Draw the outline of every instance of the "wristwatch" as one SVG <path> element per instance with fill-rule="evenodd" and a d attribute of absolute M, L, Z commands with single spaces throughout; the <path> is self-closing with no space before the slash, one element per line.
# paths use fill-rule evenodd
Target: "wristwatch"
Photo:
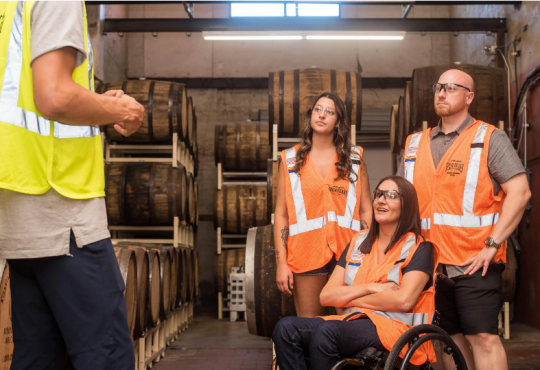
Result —
<path fill-rule="evenodd" d="M 492 237 L 488 237 L 485 241 L 485 242 L 486 247 L 493 247 L 497 250 L 499 250 L 501 246 L 501 244 L 496 243 Z"/>

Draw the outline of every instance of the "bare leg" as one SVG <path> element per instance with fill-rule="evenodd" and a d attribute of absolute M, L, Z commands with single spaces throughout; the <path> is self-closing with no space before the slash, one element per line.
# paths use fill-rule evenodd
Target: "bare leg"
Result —
<path fill-rule="evenodd" d="M 294 275 L 294 285 L 293 294 L 297 316 L 311 318 L 324 315 L 324 309 L 320 304 L 320 293 L 328 280 L 328 276 L 326 275 L 306 276 Z"/>
<path fill-rule="evenodd" d="M 451 337 L 457 345 L 462 353 L 466 361 L 469 370 L 475 370 L 473 353 L 467 338 L 460 333 L 451 335 Z M 448 355 L 444 353 L 442 343 L 441 346 L 441 351 L 443 359 L 442 360 L 445 370 L 451 370 L 455 369 L 455 364 L 453 360 L 452 356 Z"/>
<path fill-rule="evenodd" d="M 481 370 L 507 370 L 508 368 L 506 353 L 498 335 L 485 333 L 479 333 L 481 334 L 467 335 L 466 337 L 470 343 L 473 350 L 476 369 Z"/>

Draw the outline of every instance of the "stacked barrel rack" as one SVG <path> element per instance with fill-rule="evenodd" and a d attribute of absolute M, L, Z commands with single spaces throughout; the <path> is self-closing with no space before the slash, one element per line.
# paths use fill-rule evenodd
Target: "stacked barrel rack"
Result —
<path fill-rule="evenodd" d="M 195 180 L 198 170 L 198 152 L 195 110 L 183 84 L 149 80 L 133 80 L 101 84 L 97 92 L 102 93 L 109 90 L 122 90 L 140 102 L 145 107 L 145 117 L 141 128 L 134 134 L 126 138 L 117 133 L 113 126 L 105 127 L 103 136 L 105 163 L 106 203 L 108 220 L 116 255 L 126 286 L 125 295 L 128 312 L 128 323 L 134 344 L 137 370 L 145 370 L 164 357 L 166 347 L 171 344 L 193 319 L 193 301 L 198 292 L 198 254 L 194 246 L 194 236 L 198 223 L 198 185 Z"/>
<path fill-rule="evenodd" d="M 338 94 L 344 102 L 351 127 L 351 137 L 354 145 L 356 138 L 356 127 L 361 123 L 361 79 L 359 73 L 311 68 L 291 71 L 272 72 L 269 76 L 269 110 L 259 110 L 257 120 L 253 121 L 236 122 L 217 125 L 215 131 L 215 159 L 218 175 L 218 181 L 214 202 L 214 214 L 217 233 L 216 282 L 218 298 L 218 316 L 222 319 L 222 312 L 226 310 L 223 299 L 227 286 L 227 277 L 235 266 L 246 265 L 246 281 L 253 281 L 252 268 L 246 258 L 246 239 L 250 228 L 265 228 L 265 235 L 270 233 L 273 216 L 276 200 L 277 175 L 279 166 L 278 158 L 281 150 L 299 143 L 299 136 L 306 119 L 305 114 L 317 96 L 324 92 L 333 92 Z M 270 258 L 266 250 L 258 255 Z M 275 280 L 275 271 L 270 278 Z M 248 249 L 251 243 L 247 240 Z M 270 247 L 273 252 L 273 242 Z"/>

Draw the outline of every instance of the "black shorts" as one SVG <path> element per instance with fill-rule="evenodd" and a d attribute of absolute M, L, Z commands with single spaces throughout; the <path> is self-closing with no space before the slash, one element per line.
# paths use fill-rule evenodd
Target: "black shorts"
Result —
<path fill-rule="evenodd" d="M 490 264 L 486 276 L 482 277 L 482 268 L 472 275 L 463 275 L 452 278 L 455 284 L 452 288 L 445 284 L 437 284 L 436 289 L 435 302 L 436 310 L 439 314 L 439 326 L 451 335 L 461 333 L 465 335 L 472 335 L 481 333 L 498 334 L 498 314 L 500 306 L 500 301 L 502 281 L 502 273 L 505 268 L 504 264 Z"/>
<path fill-rule="evenodd" d="M 327 264 L 320 268 L 309 271 L 308 271 L 301 273 L 294 273 L 295 275 L 304 276 L 311 276 L 326 275 L 330 276 L 335 268 L 337 264 L 337 262 L 334 255 L 330 261 Z"/>

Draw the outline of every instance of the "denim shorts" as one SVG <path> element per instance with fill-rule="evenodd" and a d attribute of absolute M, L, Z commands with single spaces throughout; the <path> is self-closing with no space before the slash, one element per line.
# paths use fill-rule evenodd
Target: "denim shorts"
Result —
<path fill-rule="evenodd" d="M 325 265 L 323 267 L 301 273 L 292 273 L 295 275 L 302 276 L 306 276 L 331 275 L 333 271 L 337 264 L 337 262 L 335 258 L 335 254 L 334 254 L 330 261 Z"/>

